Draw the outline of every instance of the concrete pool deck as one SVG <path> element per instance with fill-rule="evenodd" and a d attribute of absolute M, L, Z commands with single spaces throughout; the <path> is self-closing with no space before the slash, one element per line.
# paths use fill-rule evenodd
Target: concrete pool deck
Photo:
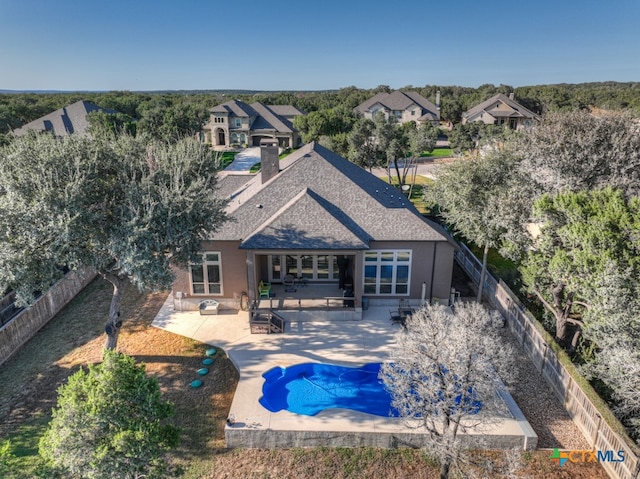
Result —
<path fill-rule="evenodd" d="M 259 404 L 258 400 L 262 395 L 263 373 L 276 366 L 284 367 L 303 362 L 319 362 L 350 366 L 373 362 L 384 362 L 394 341 L 394 336 L 401 326 L 389 323 L 389 306 L 370 307 L 359 321 L 324 321 L 296 320 L 294 312 L 291 320 L 287 321 L 284 334 L 251 334 L 248 321 L 248 312 L 221 309 L 219 315 L 202 316 L 196 311 L 175 312 L 170 295 L 153 322 L 153 326 L 223 349 L 239 371 L 239 380 L 229 414 L 236 421 L 225 429 L 226 447 L 256 447 L 371 446 L 376 447 L 421 446 L 423 434 L 406 426 L 402 419 L 381 417 L 344 409 L 324 410 L 315 416 L 305 416 L 283 411 L 272 413 Z M 524 449 L 535 449 L 537 436 L 511 397 L 505 390 L 500 393 L 503 405 L 483 432 L 464 436 L 471 447 L 500 448 L 518 447 Z"/>

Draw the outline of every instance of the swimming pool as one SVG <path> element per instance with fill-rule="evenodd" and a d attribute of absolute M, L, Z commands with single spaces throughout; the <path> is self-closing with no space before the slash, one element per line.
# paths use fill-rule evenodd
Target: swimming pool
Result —
<path fill-rule="evenodd" d="M 319 363 L 301 363 L 287 368 L 277 367 L 271 369 L 262 375 L 265 379 L 262 390 L 263 395 L 258 402 L 272 413 L 283 410 L 304 415 L 313 416 L 326 409 L 338 408 L 349 409 L 384 417 L 400 417 L 399 412 L 391 405 L 392 397 L 379 376 L 381 363 L 371 363 L 358 367 L 350 367 Z M 482 409 L 482 402 L 478 400 L 474 390 L 469 387 L 465 394 L 459 393 L 454 399 L 456 406 L 464 408 L 467 414 L 476 414 Z"/>
<path fill-rule="evenodd" d="M 284 410 L 303 415 L 313 416 L 326 409 L 337 408 L 349 409 L 384 417 L 398 417 L 398 411 L 391 406 L 391 396 L 378 376 L 381 363 L 371 363 L 355 368 L 319 363 L 302 363 L 285 368 L 275 367 L 264 373 L 263 395 L 259 400 L 260 404 L 271 412 Z"/>

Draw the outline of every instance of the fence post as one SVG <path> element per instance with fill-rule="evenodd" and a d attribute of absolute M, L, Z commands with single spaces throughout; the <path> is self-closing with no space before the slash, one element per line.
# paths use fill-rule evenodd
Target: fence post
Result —
<path fill-rule="evenodd" d="M 591 446 L 594 450 L 596 445 L 599 431 L 601 424 L 602 420 L 602 416 L 598 413 L 596 413 L 597 421 L 597 423 L 593 434 L 591 440 Z"/>
<path fill-rule="evenodd" d="M 540 368 L 540 372 L 542 375 L 545 367 L 548 347 L 548 343 L 544 341 L 544 345 L 542 359 Z"/>

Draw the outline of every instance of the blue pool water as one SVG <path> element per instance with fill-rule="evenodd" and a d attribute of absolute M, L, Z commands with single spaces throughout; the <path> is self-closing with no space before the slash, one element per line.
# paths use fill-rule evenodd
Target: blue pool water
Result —
<path fill-rule="evenodd" d="M 271 412 L 284 410 L 303 415 L 313 416 L 326 409 L 337 408 L 349 409 L 384 417 L 399 417 L 398 411 L 391 406 L 392 397 L 378 376 L 382 363 L 371 363 L 358 367 L 349 367 L 318 363 L 302 363 L 285 368 L 276 367 L 264 373 L 263 395 L 259 400 L 260 404 Z M 457 405 L 464 401 L 467 413 L 475 414 L 481 409 L 482 403 L 476 399 L 475 392 L 470 389 L 464 394 L 459 394 L 456 398 Z"/>
<path fill-rule="evenodd" d="M 265 379 L 262 391 L 263 395 L 259 400 L 260 404 L 271 412 L 284 410 L 303 415 L 313 416 L 323 410 L 333 408 L 344 408 L 385 417 L 398 416 L 398 412 L 391 406 L 391 397 L 378 377 L 381 363 L 372 363 L 356 368 L 317 363 L 304 363 L 291 366 L 287 368 L 276 367 L 262 374 Z"/>

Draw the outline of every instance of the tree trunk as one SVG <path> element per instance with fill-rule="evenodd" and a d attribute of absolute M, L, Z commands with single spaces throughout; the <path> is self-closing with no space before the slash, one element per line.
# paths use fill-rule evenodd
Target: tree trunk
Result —
<path fill-rule="evenodd" d="M 396 173 L 398 180 L 398 186 L 401 190 L 404 184 L 403 179 L 398 166 L 397 159 L 393 160 L 393 161 L 396 172 Z"/>
<path fill-rule="evenodd" d="M 451 465 L 451 461 L 450 459 L 446 459 L 441 463 L 440 472 L 440 479 L 448 479 L 450 474 Z"/>
<path fill-rule="evenodd" d="M 568 319 L 572 308 L 574 293 L 572 292 L 567 294 L 566 299 L 564 298 L 565 286 L 563 283 L 559 283 L 552 291 L 553 299 L 555 307 L 556 327 L 556 340 L 564 347 L 566 346 L 567 328 Z"/>
<path fill-rule="evenodd" d="M 484 248 L 482 266 L 480 280 L 478 287 L 478 290 L 476 302 L 480 303 L 482 299 L 483 288 L 485 280 L 487 266 L 487 262 L 489 250 L 489 245 L 485 244 Z"/>
<path fill-rule="evenodd" d="M 105 328 L 106 337 L 105 348 L 111 350 L 116 349 L 119 333 L 122 325 L 122 321 L 120 318 L 120 305 L 124 286 L 124 282 L 119 278 L 117 276 L 110 273 L 101 273 L 104 279 L 111 283 L 113 287 L 113 293 L 110 306 L 108 319 Z"/>

